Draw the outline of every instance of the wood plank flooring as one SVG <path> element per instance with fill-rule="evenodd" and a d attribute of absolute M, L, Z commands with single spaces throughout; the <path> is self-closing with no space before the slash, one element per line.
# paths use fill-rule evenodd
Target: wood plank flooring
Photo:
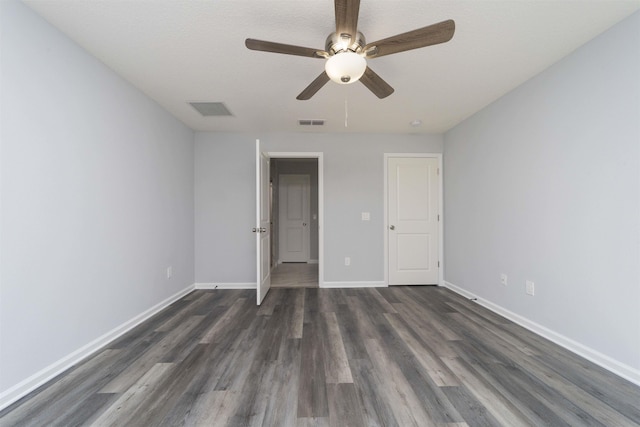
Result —
<path fill-rule="evenodd" d="M 359 289 L 271 289 L 261 307 L 255 307 L 255 291 L 233 290 L 194 291 L 91 357 L 0 413 L 0 426 L 14 426 L 452 426 L 640 426 L 640 388 L 445 289 L 436 287 L 396 287 Z"/>
<path fill-rule="evenodd" d="M 294 288 L 318 288 L 319 277 L 318 264 L 298 263 L 280 263 L 271 271 L 271 286 L 275 288 L 277 287 Z"/>

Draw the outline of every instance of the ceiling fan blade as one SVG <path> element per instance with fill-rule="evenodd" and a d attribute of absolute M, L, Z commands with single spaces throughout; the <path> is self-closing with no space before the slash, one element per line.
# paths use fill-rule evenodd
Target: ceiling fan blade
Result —
<path fill-rule="evenodd" d="M 297 96 L 296 99 L 301 100 L 308 100 L 330 80 L 329 76 L 323 71 L 318 77 Z"/>
<path fill-rule="evenodd" d="M 390 95 L 394 92 L 394 89 L 380 77 L 368 67 L 367 67 L 363 76 L 359 79 L 365 86 L 379 98 L 382 99 Z"/>
<path fill-rule="evenodd" d="M 351 41 L 355 39 L 357 31 L 357 25 L 359 10 L 360 0 L 334 0 L 335 8 L 336 30 L 338 35 L 347 34 L 351 37 Z"/>
<path fill-rule="evenodd" d="M 449 41 L 453 37 L 455 30 L 455 24 L 453 20 L 447 20 L 442 22 L 377 41 L 366 45 L 364 51 L 367 58 L 372 58 L 405 51 L 442 43 Z"/>
<path fill-rule="evenodd" d="M 252 50 L 286 54 L 317 58 L 323 58 L 328 57 L 328 53 L 322 50 L 315 49 L 279 43 L 247 38 L 245 42 L 246 47 Z"/>

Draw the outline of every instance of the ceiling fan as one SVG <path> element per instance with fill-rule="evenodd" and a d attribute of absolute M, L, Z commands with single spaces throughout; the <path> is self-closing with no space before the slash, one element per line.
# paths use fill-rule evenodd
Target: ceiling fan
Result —
<path fill-rule="evenodd" d="M 325 70 L 297 96 L 297 100 L 308 100 L 330 80 L 343 84 L 349 84 L 359 80 L 380 99 L 385 98 L 394 92 L 393 88 L 367 66 L 367 60 L 382 56 L 442 43 L 449 41 L 454 36 L 455 26 L 454 20 L 448 20 L 367 44 L 363 35 L 357 28 L 360 0 L 335 0 L 336 31 L 328 36 L 325 45 L 325 50 L 322 50 L 248 38 L 244 41 L 247 48 L 254 50 L 326 59 Z"/>

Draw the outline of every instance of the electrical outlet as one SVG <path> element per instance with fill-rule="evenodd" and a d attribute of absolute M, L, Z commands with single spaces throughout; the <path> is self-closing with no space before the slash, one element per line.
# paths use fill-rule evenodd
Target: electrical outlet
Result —
<path fill-rule="evenodd" d="M 350 266 L 351 262 L 351 261 L 350 257 L 345 257 L 345 261 L 344 259 L 345 266 Z"/>
<path fill-rule="evenodd" d="M 503 274 L 500 275 L 500 281 L 502 285 L 507 286 L 508 284 L 508 279 L 507 275 L 503 273 Z"/>
<path fill-rule="evenodd" d="M 170 279 L 172 276 L 172 266 L 168 266 L 170 267 L 167 267 L 166 271 L 166 275 L 167 279 Z"/>
<path fill-rule="evenodd" d="M 526 280 L 526 293 L 529 295 L 534 296 L 535 294 L 535 286 L 534 282 Z"/>
<path fill-rule="evenodd" d="M 368 212 L 363 212 L 362 211 L 361 216 L 362 221 L 369 221 L 370 219 L 370 213 Z"/>

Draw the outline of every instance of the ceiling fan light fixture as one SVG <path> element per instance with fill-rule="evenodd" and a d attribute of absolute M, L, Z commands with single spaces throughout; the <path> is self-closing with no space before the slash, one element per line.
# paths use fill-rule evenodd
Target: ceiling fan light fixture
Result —
<path fill-rule="evenodd" d="M 455 22 L 451 19 L 396 35 L 367 44 L 364 36 L 358 29 L 358 20 L 360 0 L 334 0 L 336 31 L 331 32 L 325 40 L 325 51 L 299 46 L 246 38 L 245 44 L 248 49 L 269 52 L 315 58 L 326 58 L 325 70 L 308 85 L 295 99 L 308 100 L 330 80 L 340 84 L 350 84 L 359 80 L 376 96 L 380 99 L 386 98 L 393 93 L 394 89 L 367 65 L 367 59 L 393 54 L 448 42 L 453 37 L 455 30 Z"/>
<path fill-rule="evenodd" d="M 343 51 L 334 55 L 327 60 L 325 64 L 325 70 L 330 79 L 335 82 L 341 84 L 349 84 L 357 81 L 361 78 L 365 71 L 367 66 L 366 60 L 363 56 L 351 51 Z"/>

